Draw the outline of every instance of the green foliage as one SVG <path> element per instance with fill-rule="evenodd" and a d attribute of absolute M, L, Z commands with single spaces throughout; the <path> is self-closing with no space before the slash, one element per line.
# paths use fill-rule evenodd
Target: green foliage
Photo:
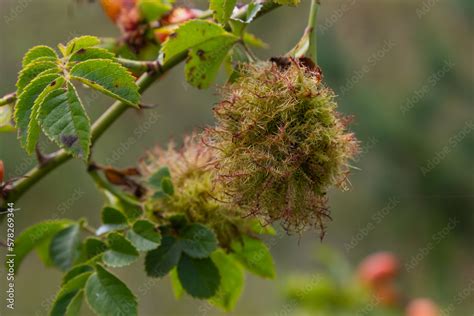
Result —
<path fill-rule="evenodd" d="M 247 236 L 244 236 L 241 242 L 239 241 L 234 241 L 231 246 L 233 253 L 233 255 L 246 269 L 255 274 L 265 278 L 275 278 L 275 265 L 270 252 L 266 245 L 261 241 Z"/>
<path fill-rule="evenodd" d="M 227 193 L 221 183 L 216 180 L 217 174 L 213 164 L 217 157 L 216 151 L 203 144 L 200 135 L 187 138 L 182 150 L 176 150 L 173 144 L 167 150 L 157 149 L 158 157 L 152 153 L 138 171 L 134 168 L 126 169 L 115 181 L 97 172 L 105 172 L 106 168 L 88 169 L 109 200 L 101 213 L 101 226 L 97 229 L 90 227 L 85 220 L 73 221 L 64 220 L 44 222 L 31 227 L 18 237 L 16 248 L 18 265 L 30 250 L 36 249 L 45 264 L 53 264 L 65 272 L 61 286 L 53 303 L 51 315 L 79 315 L 84 298 L 96 315 L 137 315 L 137 299 L 124 283 L 105 268 L 126 267 L 138 261 L 141 252 L 145 252 L 145 271 L 149 277 L 161 277 L 170 274 L 176 298 L 186 293 L 198 299 L 208 299 L 210 303 L 227 311 L 234 309 L 244 287 L 244 268 L 265 278 L 274 278 L 275 268 L 268 248 L 256 237 L 260 234 L 273 233 L 272 229 L 262 229 L 255 219 L 244 218 L 244 212 L 240 207 L 223 202 Z M 114 54 L 102 47 L 99 38 L 92 36 L 83 36 L 73 39 L 65 45 L 58 45 L 61 57 L 50 47 L 38 46 L 28 50 L 23 59 L 23 67 L 17 81 L 17 98 L 13 115 L 21 144 L 30 155 L 35 151 L 41 131 L 68 154 L 88 161 L 93 133 L 90 120 L 77 92 L 77 84 L 83 84 L 130 106 L 139 107 L 140 93 L 134 77 L 122 64 L 134 68 L 142 62 L 116 59 Z M 245 32 L 246 27 L 262 8 L 262 4 L 252 2 L 238 20 L 231 18 L 237 0 L 214 0 L 209 4 L 217 23 L 207 20 L 196 19 L 169 27 L 175 30 L 162 46 L 157 75 L 161 75 L 177 62 L 187 56 L 185 68 L 186 80 L 192 85 L 199 88 L 209 87 L 237 42 L 263 47 L 263 42 Z M 152 34 L 148 21 L 156 25 L 161 18 L 172 9 L 173 0 L 139 0 L 137 6 L 141 17 L 138 22 L 148 36 Z M 10 107 L 2 107 L 0 127 L 8 125 L 11 115 Z M 140 81 L 142 90 L 152 75 Z M 83 232 L 93 235 L 83 239 Z"/>
<path fill-rule="evenodd" d="M 185 69 L 187 81 L 192 85 L 199 88 L 205 88 L 209 86 L 215 78 L 221 64 L 231 47 L 237 42 L 238 38 L 220 26 L 211 22 L 199 20 L 193 20 L 182 25 L 169 38 L 164 44 L 162 50 L 164 63 L 183 53 L 189 53 Z"/>
<path fill-rule="evenodd" d="M 163 239 L 161 244 L 158 248 L 147 253 L 145 260 L 145 269 L 148 276 L 153 277 L 163 277 L 177 265 L 179 261 L 181 254 L 181 245 L 176 238 L 169 236 L 165 236 Z"/>
<path fill-rule="evenodd" d="M 85 272 L 74 277 L 69 280 L 63 285 L 61 289 L 57 295 L 53 304 L 52 309 L 50 313 L 51 316 L 60 316 L 67 315 L 68 312 L 71 315 L 78 315 L 73 313 L 79 310 L 82 303 L 82 297 L 83 289 L 86 283 L 92 274 L 92 272 Z"/>
<path fill-rule="evenodd" d="M 111 267 L 123 267 L 129 265 L 138 259 L 139 254 L 137 250 L 128 239 L 126 239 L 121 233 L 113 232 L 108 235 L 107 239 L 109 248 L 103 255 L 103 262 L 107 265 Z"/>
<path fill-rule="evenodd" d="M 16 238 L 15 247 L 15 254 L 16 272 L 18 272 L 20 266 L 23 260 L 26 255 L 37 247 L 44 241 L 50 239 L 57 233 L 63 229 L 71 225 L 72 221 L 62 219 L 64 220 L 54 220 L 41 222 L 29 227 L 24 231 Z"/>
<path fill-rule="evenodd" d="M 215 234 L 210 230 L 203 225 L 199 224 L 191 224 L 183 229 L 180 235 L 180 242 L 181 242 L 183 251 L 188 255 L 194 258 L 204 258 L 209 256 L 217 247 L 217 240 Z"/>
<path fill-rule="evenodd" d="M 20 71 L 16 85 L 18 98 L 15 107 L 14 118 L 21 144 L 29 154 L 32 154 L 38 141 L 41 128 L 49 139 L 53 141 L 73 156 L 87 160 L 90 151 L 91 137 L 90 121 L 71 80 L 77 80 L 103 93 L 132 106 L 137 106 L 140 98 L 135 80 L 126 69 L 116 62 L 113 54 L 96 46 L 100 44 L 100 40 L 93 36 L 82 36 L 71 40 L 66 46 L 62 45 L 58 46 L 63 56 L 60 58 L 52 48 L 45 46 L 36 46 L 29 50 L 23 58 L 23 69 Z"/>
<path fill-rule="evenodd" d="M 101 235 L 105 233 L 110 231 L 119 230 L 127 227 L 128 223 L 126 216 L 119 210 L 115 208 L 106 206 L 102 210 L 101 216 L 103 225 L 101 225 L 97 231 L 97 235 Z"/>
<path fill-rule="evenodd" d="M 47 46 L 41 45 L 40 46 L 36 46 L 32 48 L 27 52 L 23 58 L 22 64 L 23 68 L 24 68 L 34 61 L 38 59 L 46 60 L 50 60 L 54 61 L 58 59 L 58 57 L 55 51 L 51 48 Z"/>
<path fill-rule="evenodd" d="M 133 77 L 127 69 L 112 60 L 106 59 L 94 59 L 81 62 L 72 67 L 70 73 L 72 79 L 76 79 L 89 86 L 105 94 L 132 106 L 137 106 L 140 99 L 139 93 Z"/>
<path fill-rule="evenodd" d="M 66 149 L 74 156 L 79 158 L 86 159 L 89 155 L 91 140 L 91 130 L 90 121 L 74 87 L 69 83 L 65 88 L 61 88 L 53 90 L 44 98 L 37 117 L 38 123 L 49 138 L 58 144 L 58 146 Z M 38 141 L 36 137 L 34 142 Z"/>
<path fill-rule="evenodd" d="M 137 220 L 133 225 L 132 229 L 128 230 L 127 237 L 132 243 L 139 251 L 149 251 L 157 248 L 161 243 L 161 235 L 159 231 L 157 231 L 155 225 L 151 222 L 147 220 Z"/>
<path fill-rule="evenodd" d="M 211 298 L 216 294 L 220 283 L 220 278 L 219 271 L 213 262 L 210 258 L 202 258 L 204 259 L 193 258 L 183 253 L 179 262 L 177 270 L 180 282 L 185 291 L 193 297 L 200 298 Z"/>
<path fill-rule="evenodd" d="M 236 0 L 210 0 L 210 9 L 214 11 L 214 18 L 220 23 L 224 25 L 226 24 L 230 17 L 237 2 Z"/>
<path fill-rule="evenodd" d="M 106 270 L 100 265 L 96 265 L 96 271 L 89 278 L 85 287 L 85 291 L 87 302 L 95 313 L 100 316 L 112 316 L 123 315 L 132 316 L 137 315 L 137 303 L 136 298 L 126 285 L 115 276 Z"/>
<path fill-rule="evenodd" d="M 79 224 L 74 224 L 58 232 L 53 238 L 51 242 L 50 249 L 50 255 L 54 264 L 58 267 L 63 270 L 69 269 L 78 258 L 80 253 L 79 251 L 80 241 L 80 233 Z"/>
<path fill-rule="evenodd" d="M 234 309 L 240 296 L 242 293 L 244 285 L 244 270 L 236 260 L 230 255 L 221 250 L 217 250 L 211 256 L 212 260 L 217 267 L 221 278 L 219 287 L 216 295 L 208 300 L 213 304 L 222 308 L 226 311 L 230 311 Z"/>

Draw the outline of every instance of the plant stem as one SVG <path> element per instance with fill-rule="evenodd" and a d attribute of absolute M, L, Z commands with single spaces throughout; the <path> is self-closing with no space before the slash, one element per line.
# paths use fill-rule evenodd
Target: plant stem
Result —
<path fill-rule="evenodd" d="M 117 61 L 128 69 L 138 72 L 142 73 L 146 71 L 157 71 L 159 67 L 159 63 L 156 61 L 145 61 L 133 60 L 121 58 L 116 58 Z"/>
<path fill-rule="evenodd" d="M 307 28 L 309 32 L 309 57 L 313 59 L 313 60 L 317 65 L 317 30 L 316 32 L 317 19 L 318 9 L 319 11 L 320 0 L 311 0 L 311 4 L 309 16 L 308 21 Z"/>
<path fill-rule="evenodd" d="M 71 157 L 67 152 L 61 149 L 51 154 L 47 162 L 40 166 L 36 166 L 19 179 L 9 185 L 4 189 L 3 204 L 7 202 L 15 202 L 29 189 L 46 175 L 70 159 Z M 113 105 L 106 110 L 92 125 L 92 145 L 96 142 L 99 137 L 130 107 L 122 102 L 116 101 Z M 137 81 L 140 93 L 148 89 L 151 84 L 163 76 L 167 72 L 184 60 L 187 56 L 187 51 L 176 56 L 161 66 L 158 65 L 156 70 L 144 73 Z M 276 4 L 270 3 L 259 12 L 258 16 L 265 14 L 278 7 Z M 246 13 L 245 6 L 238 11 L 235 17 L 241 17 Z M 0 215 L 0 223 L 4 216 Z"/>

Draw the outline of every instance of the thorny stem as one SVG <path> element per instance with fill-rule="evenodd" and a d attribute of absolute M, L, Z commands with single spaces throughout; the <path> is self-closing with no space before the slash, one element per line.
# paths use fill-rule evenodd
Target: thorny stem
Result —
<path fill-rule="evenodd" d="M 24 175 L 4 189 L 3 204 L 7 202 L 15 202 L 29 189 L 46 175 L 70 159 L 72 158 L 67 152 L 61 149 L 51 154 L 49 159 L 45 164 L 36 166 L 29 171 Z M 92 146 L 96 141 L 129 107 L 129 106 L 120 101 L 116 101 L 96 120 L 92 126 Z M 157 70 L 145 73 L 138 79 L 137 84 L 141 93 L 148 89 L 151 84 L 162 77 L 167 72 L 186 59 L 188 53 L 183 53 L 176 56 L 161 66 L 157 64 Z M 263 9 L 259 13 L 257 17 L 265 14 L 280 6 L 269 1 Z M 240 17 L 246 14 L 247 6 L 243 6 L 235 15 L 235 17 Z M 0 222 L 5 216 L 0 214 Z M 207 18 L 206 15 L 200 18 Z"/>

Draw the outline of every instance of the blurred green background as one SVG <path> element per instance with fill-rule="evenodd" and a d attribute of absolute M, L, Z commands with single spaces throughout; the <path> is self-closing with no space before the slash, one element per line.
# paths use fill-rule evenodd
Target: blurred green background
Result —
<path fill-rule="evenodd" d="M 474 63 L 474 2 L 470 0 L 381 1 L 369 0 L 324 0 L 319 17 L 319 61 L 326 81 L 339 95 L 340 112 L 355 115 L 352 127 L 361 141 L 362 153 L 353 165 L 359 168 L 351 176 L 352 189 L 347 192 L 333 192 L 330 201 L 333 220 L 323 243 L 341 252 L 354 265 L 370 253 L 382 250 L 392 251 L 400 258 L 402 270 L 399 285 L 404 295 L 411 297 L 431 297 L 442 306 L 455 305 L 454 315 L 467 315 L 474 310 L 474 233 L 474 112 L 473 103 Z M 217 98 L 215 89 L 200 91 L 189 86 L 184 81 L 182 67 L 178 67 L 144 94 L 144 102 L 160 105 L 152 112 L 160 117 L 157 121 L 130 110 L 100 139 L 93 152 L 94 161 L 126 167 L 135 164 L 145 151 L 157 144 L 165 144 L 171 137 L 179 141 L 183 135 L 213 122 L 211 109 Z M 36 44 L 56 45 L 78 35 L 118 36 L 118 30 L 105 16 L 97 2 L 65 0 L 0 0 L 0 95 L 12 92 L 23 54 Z M 17 204 L 21 208 L 16 219 L 17 232 L 38 221 L 54 217 L 87 218 L 94 225 L 98 224 L 102 198 L 85 172 L 85 165 L 80 161 L 70 161 L 43 180 L 24 196 Z M 288 275 L 297 272 L 318 273 L 313 256 L 321 244 L 316 233 L 287 237 L 281 231 L 278 236 L 270 239 L 269 244 L 276 261 L 278 277 L 275 281 L 266 281 L 248 275 L 244 294 L 232 315 L 278 315 L 285 303 L 281 292 Z M 186 298 L 179 302 L 174 301 L 168 279 L 158 280 L 146 278 L 139 263 L 130 268 L 114 271 L 122 276 L 139 298 L 140 315 L 220 315 L 219 311 L 202 302 Z M 60 283 L 61 273 L 44 267 L 32 254 L 23 264 L 16 282 L 16 310 L 5 315 L 45 315 Z M 253 23 L 251 30 L 271 45 L 269 49 L 256 51 L 261 59 L 283 54 L 295 44 L 304 29 L 310 0 L 304 0 L 299 8 L 281 8 Z M 33 166 L 34 160 L 21 149 L 14 134 L 0 134 L 0 158 L 5 164 L 7 178 L 19 176 Z M 94 97 L 84 97 L 88 112 L 95 118 L 112 102 L 106 97 Z M 2 291 L 1 315 L 6 313 Z M 463 300 L 457 299 L 463 291 L 468 294 Z M 143 137 L 134 137 L 135 131 L 142 131 Z M 186 1 L 202 6 L 203 1 Z"/>

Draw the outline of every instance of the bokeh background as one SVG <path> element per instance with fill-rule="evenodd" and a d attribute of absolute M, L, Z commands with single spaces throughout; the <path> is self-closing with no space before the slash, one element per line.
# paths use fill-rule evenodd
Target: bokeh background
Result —
<path fill-rule="evenodd" d="M 386 249 L 397 255 L 402 265 L 398 287 L 409 297 L 430 297 L 443 306 L 455 305 L 453 315 L 472 315 L 474 308 L 474 120 L 473 96 L 474 70 L 474 2 L 470 0 L 379 1 L 371 0 L 325 0 L 322 5 L 319 17 L 319 62 L 327 82 L 339 96 L 340 112 L 355 115 L 352 127 L 361 141 L 362 152 L 353 165 L 360 169 L 353 172 L 349 192 L 332 192 L 330 202 L 333 219 L 323 244 L 344 255 L 353 266 L 370 253 Z M 179 141 L 184 134 L 213 123 L 211 109 L 217 98 L 215 89 L 200 91 L 189 86 L 184 82 L 182 67 L 178 67 L 144 94 L 144 102 L 160 105 L 153 111 L 157 120 L 130 110 L 100 139 L 93 152 L 94 160 L 119 166 L 134 165 L 147 149 L 173 138 Z M 105 16 L 97 2 L 65 0 L 0 0 L 0 96 L 13 91 L 22 56 L 32 45 L 43 44 L 52 46 L 78 35 L 118 36 L 118 30 Z M 86 218 L 97 226 L 103 199 L 85 172 L 85 165 L 79 161 L 70 161 L 49 175 L 25 195 L 17 205 L 21 208 L 16 219 L 17 232 L 36 222 L 53 217 Z M 322 244 L 315 232 L 287 237 L 280 232 L 269 243 L 277 265 L 278 278 L 273 281 L 265 281 L 249 275 L 243 296 L 232 315 L 276 315 L 285 303 L 282 292 L 288 275 L 302 272 L 319 273 L 314 258 Z M 221 315 L 219 311 L 191 298 L 175 302 L 167 278 L 157 281 L 146 278 L 139 263 L 130 268 L 116 271 L 139 297 L 140 315 Z M 6 313 L 2 291 L 1 315 L 46 315 L 61 279 L 61 272 L 43 267 L 38 258 L 32 255 L 23 263 L 16 281 L 16 310 Z M 258 50 L 257 55 L 262 58 L 283 54 L 293 46 L 304 29 L 310 1 L 304 0 L 300 7 L 279 9 L 254 23 L 250 29 L 269 44 L 271 48 Z M 6 164 L 6 178 L 19 176 L 33 166 L 34 160 L 21 149 L 14 134 L 0 134 L 0 158 Z M 112 101 L 106 97 L 86 98 L 87 108 L 92 117 L 97 117 Z M 142 138 L 132 137 L 135 129 L 144 129 Z M 44 150 L 53 150 L 45 141 Z M 202 7 L 203 1 L 190 2 Z"/>

